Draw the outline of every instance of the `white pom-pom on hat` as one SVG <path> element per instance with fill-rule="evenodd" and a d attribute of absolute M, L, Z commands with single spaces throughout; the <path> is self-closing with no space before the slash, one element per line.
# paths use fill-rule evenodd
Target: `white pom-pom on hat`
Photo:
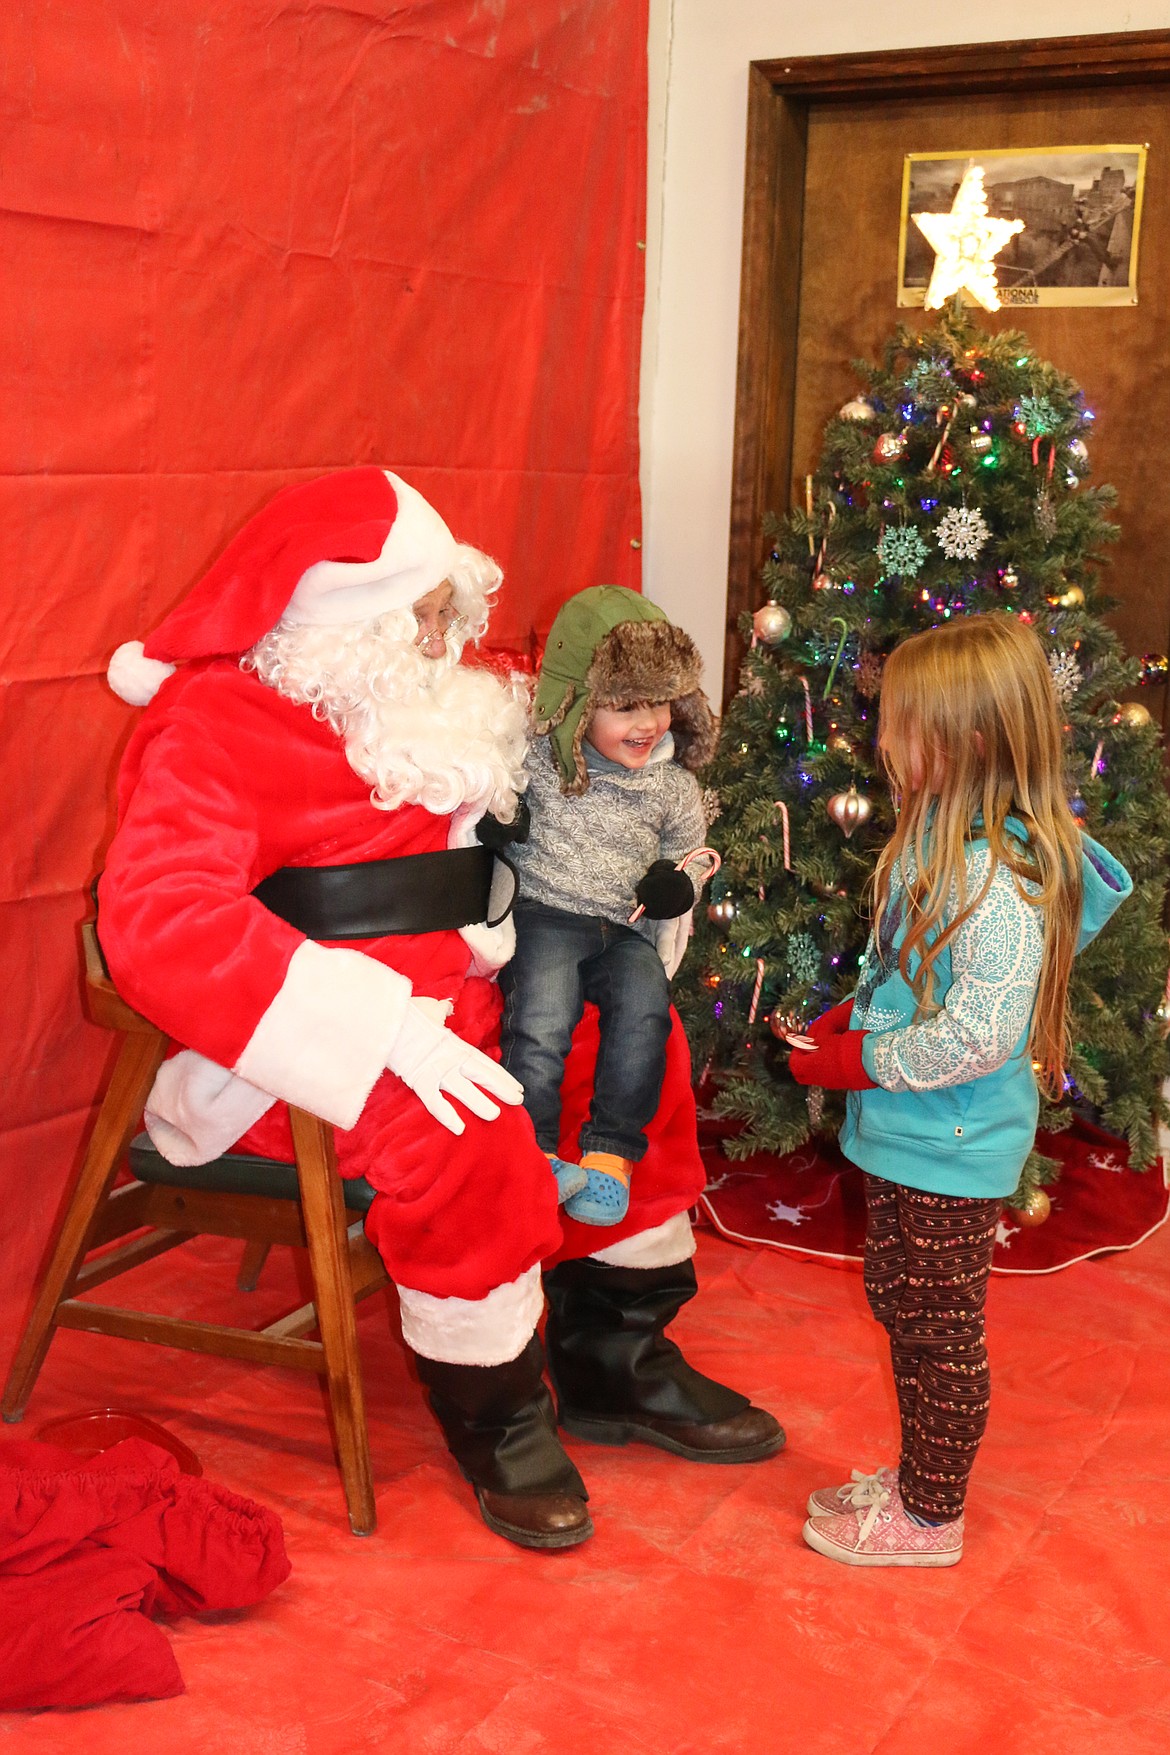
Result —
<path fill-rule="evenodd" d="M 150 703 L 164 682 L 176 669 L 176 665 L 145 657 L 143 641 L 130 641 L 119 646 L 111 658 L 107 671 L 107 679 L 112 690 L 124 701 L 133 706 L 144 706 Z"/>

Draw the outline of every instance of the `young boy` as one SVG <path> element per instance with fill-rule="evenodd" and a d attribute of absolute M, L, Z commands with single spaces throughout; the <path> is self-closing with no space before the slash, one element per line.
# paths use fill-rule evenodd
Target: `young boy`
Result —
<path fill-rule="evenodd" d="M 714 753 L 716 726 L 700 684 L 701 662 L 693 642 L 639 593 L 605 585 L 580 592 L 561 608 L 550 632 L 537 686 L 533 745 L 528 756 L 529 840 L 510 851 L 520 873 L 516 954 L 500 975 L 505 997 L 502 1037 L 503 1064 L 522 1084 L 539 1145 L 548 1154 L 568 1215 L 590 1225 L 616 1225 L 628 1210 L 630 1169 L 646 1152 L 645 1127 L 656 1111 L 663 1081 L 670 1006 L 669 980 L 682 958 L 695 899 L 694 883 L 675 863 L 702 844 L 707 827 L 695 773 Z M 560 1089 L 571 1038 L 587 999 L 599 1008 L 601 1037 L 589 1117 L 580 1134 L 580 1165 L 559 1158 Z M 635 926 L 628 919 L 640 903 L 645 911 Z"/>

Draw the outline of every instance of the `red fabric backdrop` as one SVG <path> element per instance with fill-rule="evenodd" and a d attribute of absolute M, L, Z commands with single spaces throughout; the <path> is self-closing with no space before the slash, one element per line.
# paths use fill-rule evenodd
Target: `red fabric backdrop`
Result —
<path fill-rule="evenodd" d="M 82 1018 L 76 930 L 108 831 L 111 777 L 132 716 L 104 687 L 103 668 L 115 644 L 148 631 L 201 573 L 230 534 L 282 484 L 328 468 L 369 461 L 395 467 L 432 499 L 459 535 L 498 555 L 508 574 L 492 642 L 525 648 L 569 592 L 596 582 L 639 583 L 636 407 L 645 175 L 646 0 L 345 0 L 164 0 L 9 0 L 0 23 L 0 249 L 8 266 L 0 287 L 0 744 L 6 760 L 0 890 L 5 995 L 0 1059 L 0 1336 L 19 1320 L 109 1057 L 109 1039 Z"/>

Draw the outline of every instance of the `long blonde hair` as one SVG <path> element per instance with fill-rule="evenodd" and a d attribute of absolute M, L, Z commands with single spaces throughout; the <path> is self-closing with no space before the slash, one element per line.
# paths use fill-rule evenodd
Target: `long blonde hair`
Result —
<path fill-rule="evenodd" d="M 1067 991 L 1083 902 L 1079 830 L 1066 799 L 1060 717 L 1051 673 L 1037 634 L 1010 614 L 965 617 L 909 638 L 889 655 L 882 678 L 879 746 L 898 812 L 895 832 L 880 858 L 872 881 L 876 919 L 889 904 L 892 867 L 898 862 L 906 885 L 908 928 L 899 952 L 899 969 L 917 997 L 917 1018 L 934 1012 L 940 1003 L 933 990 L 937 958 L 985 897 L 1001 864 L 1011 871 L 1022 899 L 1044 911 L 1043 957 L 1028 1046 L 1047 1095 L 1060 1094 L 1067 1055 Z M 972 839 L 985 836 L 991 854 L 987 876 L 977 895 L 968 894 L 967 855 Z M 1027 830 L 1026 846 L 1006 829 L 1009 814 Z M 912 977 L 908 966 L 914 953 L 921 959 Z"/>

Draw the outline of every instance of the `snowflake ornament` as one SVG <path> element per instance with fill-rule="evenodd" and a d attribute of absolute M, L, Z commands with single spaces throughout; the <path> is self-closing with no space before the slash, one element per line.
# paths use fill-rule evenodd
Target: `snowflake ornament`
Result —
<path fill-rule="evenodd" d="M 960 508 L 951 508 L 942 517 L 936 529 L 936 540 L 946 559 L 976 559 L 991 533 L 982 515 L 978 510 L 972 510 L 964 506 Z"/>
<path fill-rule="evenodd" d="M 1047 487 L 1042 487 L 1036 494 L 1034 504 L 1034 515 L 1037 528 L 1046 541 L 1051 541 L 1057 532 L 1057 517 L 1051 494 Z"/>
<path fill-rule="evenodd" d="M 1058 699 L 1063 710 L 1069 706 L 1079 691 L 1083 678 L 1079 663 L 1074 653 L 1055 651 L 1049 654 L 1048 661 Z"/>
<path fill-rule="evenodd" d="M 1027 437 L 1031 439 L 1041 438 L 1053 433 L 1058 423 L 1057 413 L 1050 399 L 1040 395 L 1025 395 L 1020 398 L 1016 417 L 1024 426 Z"/>
<path fill-rule="evenodd" d="M 805 983 L 814 981 L 820 970 L 820 954 L 814 939 L 808 933 L 795 933 L 788 938 L 786 955 L 789 971 L 795 981 Z"/>
<path fill-rule="evenodd" d="M 929 555 L 929 549 L 915 526 L 890 526 L 885 530 L 878 544 L 877 553 L 886 573 L 912 578 L 918 574 Z"/>
<path fill-rule="evenodd" d="M 718 818 L 722 811 L 722 804 L 719 792 L 712 788 L 703 788 L 701 795 L 701 806 L 709 826 Z"/>

